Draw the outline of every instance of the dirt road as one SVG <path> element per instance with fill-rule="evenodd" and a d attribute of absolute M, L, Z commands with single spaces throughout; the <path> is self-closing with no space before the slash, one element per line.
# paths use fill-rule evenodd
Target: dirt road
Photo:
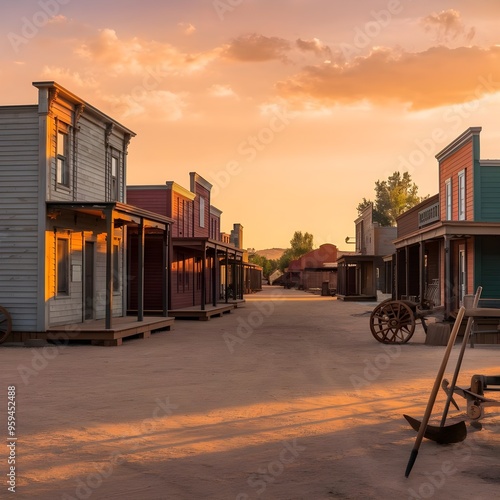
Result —
<path fill-rule="evenodd" d="M 2 441 L 7 437 L 7 387 L 16 387 L 16 499 L 128 499 L 132 500 L 249 499 L 399 499 L 414 498 L 457 499 L 488 499 L 497 497 L 500 486 L 500 408 L 487 408 L 481 432 L 471 427 L 464 443 L 443 446 L 424 440 L 410 478 L 403 475 L 416 436 L 402 417 L 403 412 L 421 419 L 445 348 L 426 346 L 421 326 L 409 343 L 402 346 L 385 346 L 375 341 L 369 332 L 368 317 L 374 303 L 347 303 L 294 290 L 270 287 L 247 298 L 246 306 L 207 322 L 176 320 L 174 330 L 109 348 L 82 345 L 36 348 L 0 346 L 1 407 L 0 412 Z M 467 388 L 473 373 L 500 375 L 500 346 L 479 346 L 467 350 L 458 384 Z M 8 498 L 9 446 L 0 451 L 0 498 Z M 438 422 L 445 397 L 439 393 L 431 423 Z M 465 414 L 464 399 L 456 398 L 463 411 L 450 411 L 451 423 Z M 459 346 L 453 350 L 447 373 L 450 379 Z"/>

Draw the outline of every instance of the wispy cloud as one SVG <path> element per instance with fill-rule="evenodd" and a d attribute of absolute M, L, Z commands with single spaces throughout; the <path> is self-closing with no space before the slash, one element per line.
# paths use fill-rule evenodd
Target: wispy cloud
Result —
<path fill-rule="evenodd" d="M 114 114 L 122 118 L 126 118 L 142 116 L 149 120 L 168 121 L 179 121 L 184 115 L 184 110 L 187 106 L 184 95 L 162 90 L 157 90 L 140 93 L 102 96 L 102 100 L 108 103 L 111 107 Z"/>
<path fill-rule="evenodd" d="M 230 85 L 214 84 L 209 88 L 209 92 L 212 96 L 221 98 L 228 97 L 238 97 L 237 95 L 231 87 Z"/>
<path fill-rule="evenodd" d="M 496 46 L 485 49 L 474 47 L 463 47 L 452 49 L 441 46 L 417 53 L 413 53 L 382 49 L 373 52 L 365 57 L 358 57 L 352 63 L 341 65 L 326 64 L 308 67 L 298 74 L 277 84 L 278 94 L 295 106 L 302 107 L 313 101 L 326 105 L 349 104 L 366 101 L 376 105 L 382 105 L 397 102 L 409 104 L 412 109 L 423 109 L 462 102 L 485 94 L 500 92 L 500 47 Z M 478 85 L 481 78 L 493 82 L 489 85 Z"/>
<path fill-rule="evenodd" d="M 155 41 L 147 41 L 136 37 L 129 39 L 120 39 L 114 29 L 102 29 L 95 36 L 87 40 L 78 47 L 77 54 L 97 64 L 104 65 L 117 73 L 142 74 L 146 68 L 161 67 L 162 71 L 168 73 L 188 73 L 202 70 L 211 62 L 218 57 L 219 49 L 196 54 L 184 53 L 172 45 Z"/>
<path fill-rule="evenodd" d="M 466 27 L 461 18 L 461 13 L 453 9 L 449 9 L 438 13 L 433 13 L 421 19 L 420 23 L 426 32 L 433 34 L 436 41 L 440 43 L 447 43 L 458 38 L 463 38 L 467 42 L 471 42 L 475 35 L 475 28 L 466 28 Z"/>
<path fill-rule="evenodd" d="M 254 33 L 248 35 L 244 35 L 232 40 L 225 48 L 223 55 L 227 58 L 239 61 L 248 62 L 257 62 L 275 60 L 280 60 L 285 62 L 288 60 L 286 54 L 291 48 L 291 43 L 287 40 L 277 37 L 268 37 Z"/>
<path fill-rule="evenodd" d="M 302 51 L 309 51 L 315 54 L 320 57 L 326 57 L 330 59 L 332 55 L 331 49 L 317 38 L 314 38 L 310 40 L 305 40 L 298 38 L 296 42 L 297 47 Z"/>

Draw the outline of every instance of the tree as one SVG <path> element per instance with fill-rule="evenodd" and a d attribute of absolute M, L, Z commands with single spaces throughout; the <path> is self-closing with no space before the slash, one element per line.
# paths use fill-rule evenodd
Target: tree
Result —
<path fill-rule="evenodd" d="M 295 232 L 290 242 L 291 247 L 287 249 L 279 260 L 278 267 L 283 272 L 288 266 L 291 261 L 296 259 L 309 252 L 313 249 L 313 235 L 307 232 L 303 233 L 300 231 L 295 231 Z"/>
<path fill-rule="evenodd" d="M 278 267 L 278 260 L 268 259 L 264 256 L 259 255 L 254 253 L 254 254 L 249 255 L 248 261 L 259 266 L 263 268 L 263 274 L 264 278 L 269 279 L 269 277 Z"/>
<path fill-rule="evenodd" d="M 412 181 L 410 174 L 407 171 L 402 174 L 399 172 L 395 172 L 386 180 L 382 181 L 378 180 L 375 184 L 375 201 L 373 202 L 364 198 L 362 202 L 358 204 L 357 210 L 359 215 L 368 205 L 373 203 L 373 220 L 383 226 L 395 226 L 397 217 L 406 211 L 419 203 L 425 198 L 418 197 L 418 187 Z"/>

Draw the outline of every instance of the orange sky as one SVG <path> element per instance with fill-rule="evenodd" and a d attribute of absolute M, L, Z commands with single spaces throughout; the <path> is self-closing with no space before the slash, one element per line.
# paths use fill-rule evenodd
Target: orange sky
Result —
<path fill-rule="evenodd" d="M 349 2 L 333 0 L 107 0 L 20 0 L 3 5 L 0 22 L 1 104 L 31 104 L 37 100 L 31 81 L 54 80 L 138 133 L 129 147 L 128 184 L 162 184 L 169 179 L 189 188 L 189 171 L 196 171 L 214 185 L 212 203 L 222 211 L 222 230 L 229 231 L 235 221 L 244 225 L 244 246 L 256 248 L 287 247 L 295 230 L 312 232 L 316 246 L 327 242 L 352 251 L 344 242 L 346 236 L 353 236 L 356 207 L 363 197 L 373 198 L 375 181 L 387 178 L 392 172 L 408 170 L 422 195 L 437 193 L 437 162 L 433 156 L 469 126 L 482 126 L 481 158 L 500 158 L 500 31 L 500 2 L 496 0 L 423 1 L 395 0 Z"/>

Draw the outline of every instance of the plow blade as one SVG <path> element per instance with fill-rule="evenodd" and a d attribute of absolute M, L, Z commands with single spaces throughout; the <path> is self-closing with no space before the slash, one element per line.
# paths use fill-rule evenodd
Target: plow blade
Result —
<path fill-rule="evenodd" d="M 442 444 L 449 444 L 464 441 L 467 435 L 467 429 L 464 421 L 459 421 L 461 422 L 446 426 L 437 426 L 427 425 L 425 430 L 424 437 L 437 443 Z M 403 415 L 413 429 L 418 432 L 421 426 L 421 422 L 407 415 Z"/>

